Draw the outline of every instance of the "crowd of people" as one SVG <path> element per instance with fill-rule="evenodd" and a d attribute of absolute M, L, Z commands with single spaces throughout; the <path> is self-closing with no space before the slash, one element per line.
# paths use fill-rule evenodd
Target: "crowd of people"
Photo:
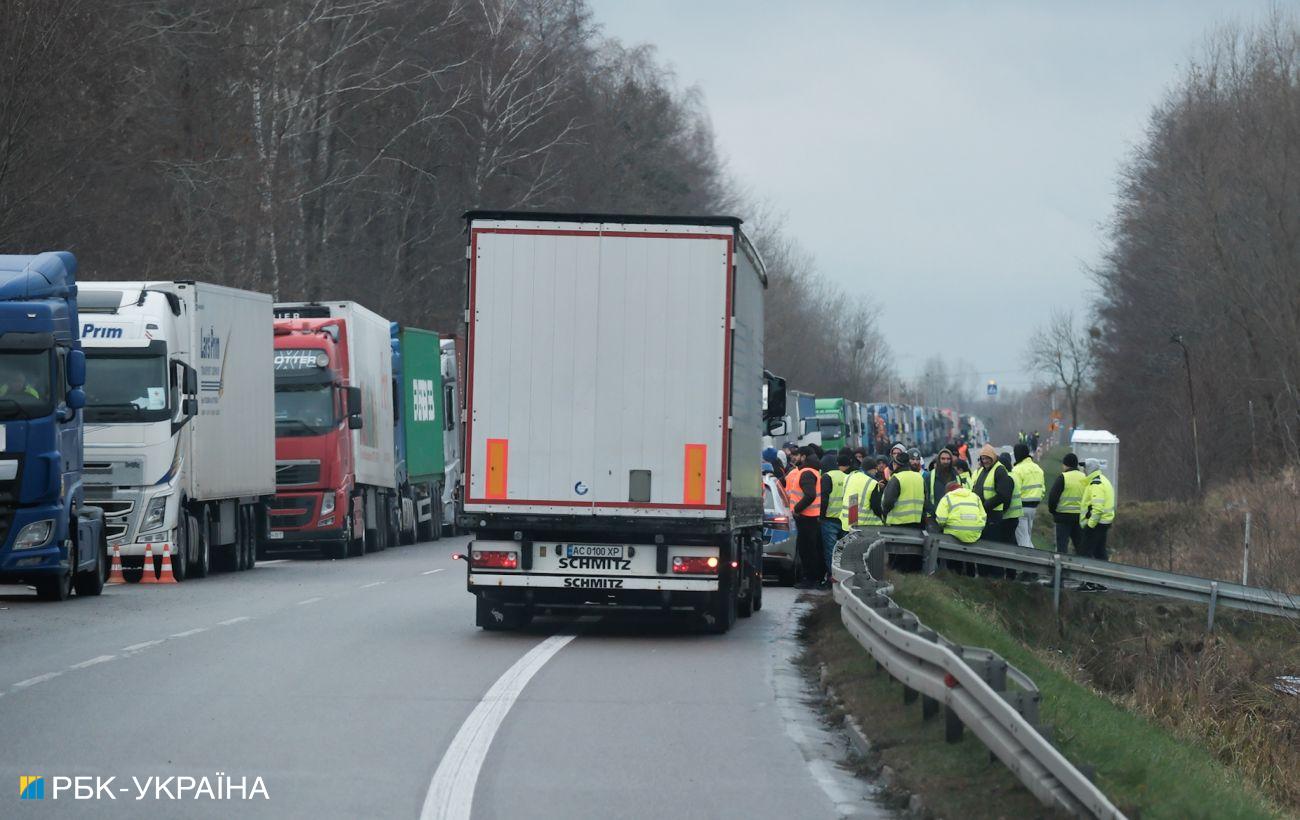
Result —
<path fill-rule="evenodd" d="M 894 443 L 887 458 L 870 457 L 864 448 L 826 452 L 816 445 L 798 446 L 792 443 L 762 452 L 766 467 L 782 484 L 791 508 L 796 534 L 796 549 L 801 569 L 796 588 L 829 588 L 831 559 L 836 544 L 848 532 L 858 526 L 888 526 L 940 532 L 967 544 L 983 539 L 1033 548 L 1032 532 L 1038 508 L 1045 502 L 1054 522 L 1056 550 L 1107 561 L 1106 538 L 1115 516 L 1115 491 L 1095 458 L 1082 464 L 1073 452 L 1063 458 L 1063 470 L 1049 489 L 1029 444 L 1035 435 L 1014 445 L 1012 453 L 1001 453 L 988 443 L 978 450 L 973 468 L 967 442 L 944 448 L 926 465 L 919 450 Z"/>

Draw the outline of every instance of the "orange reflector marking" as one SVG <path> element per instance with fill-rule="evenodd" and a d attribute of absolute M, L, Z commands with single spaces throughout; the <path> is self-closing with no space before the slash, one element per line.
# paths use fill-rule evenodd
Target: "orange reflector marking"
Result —
<path fill-rule="evenodd" d="M 684 495 L 683 500 L 685 504 L 705 504 L 705 491 L 707 444 L 686 444 L 685 448 Z"/>
<path fill-rule="evenodd" d="M 508 439 L 487 439 L 487 470 L 485 496 L 490 499 L 502 499 L 507 497 L 508 449 Z"/>

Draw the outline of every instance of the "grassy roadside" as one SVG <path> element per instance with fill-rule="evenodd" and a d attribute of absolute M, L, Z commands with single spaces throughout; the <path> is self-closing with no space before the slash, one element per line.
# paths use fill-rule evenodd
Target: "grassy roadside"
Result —
<path fill-rule="evenodd" d="M 927 624 L 955 641 L 992 648 L 1031 676 L 1043 690 L 1042 720 L 1055 726 L 1059 746 L 1069 759 L 1094 766 L 1098 784 L 1129 816 L 1183 818 L 1211 817 L 1238 818 L 1272 817 L 1284 814 L 1253 785 L 1246 785 L 1240 771 L 1224 766 L 1207 746 L 1184 734 L 1183 739 L 1151 720 L 1133 713 L 1074 679 L 1076 659 L 1060 651 L 1030 648 L 1009 630 L 990 591 L 1006 589 L 1028 601 L 1013 615 L 1049 633 L 1055 629 L 1049 597 L 1042 598 L 1042 590 L 1017 584 L 948 577 L 896 576 L 898 603 L 915 612 Z M 810 618 L 810 657 L 842 656 L 831 664 L 831 680 L 874 742 L 879 734 L 887 748 L 882 752 L 904 762 L 893 764 L 902 781 L 919 792 L 938 816 L 1031 816 L 1042 809 L 1021 789 L 1034 809 L 1010 807 L 1016 791 L 986 774 L 971 782 L 962 781 L 976 760 L 968 757 L 946 762 L 941 755 L 972 753 L 987 763 L 987 754 L 973 738 L 943 749 L 933 749 L 935 738 L 942 746 L 942 725 L 921 725 L 918 705 L 901 708 L 901 689 L 875 667 L 839 624 L 837 611 Z M 971 796 L 997 795 L 987 813 Z M 949 769 L 963 774 L 958 779 L 947 775 Z"/>

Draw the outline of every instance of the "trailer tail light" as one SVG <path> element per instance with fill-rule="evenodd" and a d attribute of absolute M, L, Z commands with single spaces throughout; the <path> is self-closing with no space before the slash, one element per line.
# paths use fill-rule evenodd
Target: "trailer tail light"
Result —
<path fill-rule="evenodd" d="M 490 569 L 508 569 L 512 570 L 518 568 L 518 553 L 514 551 L 481 551 L 475 550 L 470 553 L 470 563 L 472 567 Z"/>
<path fill-rule="evenodd" d="M 672 571 L 676 574 L 716 574 L 719 566 L 718 558 L 713 556 L 675 556 L 672 561 Z"/>

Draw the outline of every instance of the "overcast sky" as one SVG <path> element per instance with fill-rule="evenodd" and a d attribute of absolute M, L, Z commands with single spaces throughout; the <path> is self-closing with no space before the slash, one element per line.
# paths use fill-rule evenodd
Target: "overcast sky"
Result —
<path fill-rule="evenodd" d="M 1120 165 L 1143 137 L 1150 111 L 1196 54 L 1210 28 L 1234 19 L 1249 22 L 1268 12 L 1267 2 L 1184 0 L 1164 2 L 893 2 L 730 0 L 589 0 L 605 33 L 629 44 L 652 43 L 683 85 L 702 89 L 729 170 L 749 189 L 786 212 L 790 231 L 815 255 L 820 271 L 881 304 L 882 324 L 905 375 L 912 375 L 931 354 L 970 361 L 980 377 L 1017 389 L 1028 385 L 1021 355 L 1034 326 L 1055 306 L 1086 310 L 1093 286 L 1085 271 L 1101 258 Z M 952 318 L 962 305 L 976 322 Z"/>

